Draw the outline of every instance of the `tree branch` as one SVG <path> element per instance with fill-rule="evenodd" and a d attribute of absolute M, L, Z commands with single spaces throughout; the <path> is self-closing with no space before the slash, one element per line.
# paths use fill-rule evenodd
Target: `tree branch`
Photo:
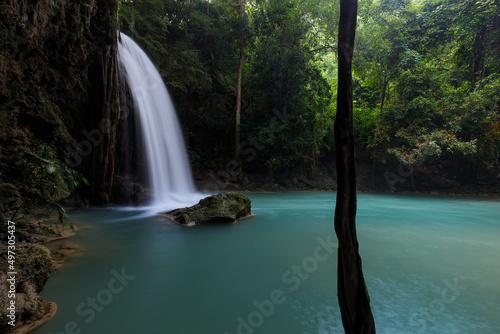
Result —
<path fill-rule="evenodd" d="M 328 45 L 315 49 L 308 51 L 309 55 L 310 54 L 321 51 L 328 49 L 332 49 L 331 50 L 336 52 L 337 51 L 337 47 L 335 46 L 329 45 Z"/>
<path fill-rule="evenodd" d="M 232 8 L 234 8 L 239 14 L 241 9 L 239 4 L 227 4 L 229 5 L 225 5 L 225 7 Z"/>

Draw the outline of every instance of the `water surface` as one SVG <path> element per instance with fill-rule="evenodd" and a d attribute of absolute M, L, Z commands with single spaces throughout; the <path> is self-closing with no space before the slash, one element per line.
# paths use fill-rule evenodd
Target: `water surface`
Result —
<path fill-rule="evenodd" d="M 343 333 L 336 294 L 336 240 L 333 227 L 334 193 L 288 193 L 283 194 L 249 194 L 255 216 L 228 226 L 202 226 L 187 228 L 171 224 L 158 217 L 134 218 L 135 211 L 105 210 L 84 210 L 71 213 L 71 222 L 80 226 L 80 230 L 70 243 L 79 243 L 86 251 L 84 256 L 70 260 L 50 279 L 43 293 L 44 299 L 58 303 L 58 312 L 52 320 L 33 333 L 129 333 L 216 334 Z M 500 327 L 500 286 L 497 281 L 500 276 L 500 201 L 483 199 L 363 194 L 358 197 L 358 235 L 364 270 L 378 332 L 383 334 L 420 333 L 470 333 L 497 334 Z"/>

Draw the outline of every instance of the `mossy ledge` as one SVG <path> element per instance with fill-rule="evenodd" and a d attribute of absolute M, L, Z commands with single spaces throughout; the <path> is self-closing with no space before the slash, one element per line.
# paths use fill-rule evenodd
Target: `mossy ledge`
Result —
<path fill-rule="evenodd" d="M 191 226 L 206 224 L 233 224 L 239 219 L 247 217 L 251 215 L 251 200 L 244 195 L 239 193 L 230 192 L 209 196 L 203 199 L 196 205 L 189 207 L 177 209 L 167 212 L 164 215 L 180 225 Z"/>
<path fill-rule="evenodd" d="M 7 256 L 0 258 L 0 268 L 7 269 L 0 274 L 0 328 L 0 333 L 13 334 L 23 334 L 30 331 L 51 319 L 56 314 L 57 306 L 54 302 L 45 301 L 39 294 L 44 288 L 47 281 L 51 276 L 56 268 L 60 267 L 66 257 L 57 255 L 57 250 L 63 247 L 59 244 L 65 239 L 74 235 L 75 227 L 58 223 L 58 218 L 56 212 L 50 213 L 33 209 L 33 215 L 17 215 L 15 220 L 15 236 L 16 236 L 14 269 L 10 269 L 10 265 Z M 0 229 L 0 236 L 2 240 L 7 240 L 8 233 L 7 228 L 7 223 L 2 221 Z M 8 243 L 0 243 L 0 253 L 7 254 Z M 15 277 L 15 292 L 11 292 L 12 287 L 7 279 Z M 8 309 L 11 300 L 15 300 L 15 306 L 14 314 Z M 15 327 L 8 323 L 13 320 L 12 316 L 15 316 Z M 15 299 L 7 298 L 11 293 L 15 295 Z M 16 272 L 15 276 L 7 272 Z M 44 218 L 37 217 L 43 213 Z"/>

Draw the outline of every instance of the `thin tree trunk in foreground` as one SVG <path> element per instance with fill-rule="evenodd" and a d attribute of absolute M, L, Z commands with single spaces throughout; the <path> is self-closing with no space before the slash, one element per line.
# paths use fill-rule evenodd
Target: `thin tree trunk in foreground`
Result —
<path fill-rule="evenodd" d="M 235 136 L 235 142 L 234 159 L 239 162 L 240 144 L 240 133 L 242 94 L 242 76 L 244 61 L 244 41 L 243 22 L 244 16 L 245 4 L 244 0 L 240 0 L 239 5 L 237 5 L 237 9 L 239 16 L 240 23 L 239 42 L 240 55 L 239 62 L 237 78 L 237 90 L 236 113 Z"/>
<path fill-rule="evenodd" d="M 335 229 L 339 243 L 338 252 L 338 296 L 343 325 L 346 333 L 351 334 L 375 334 L 375 325 L 369 302 L 369 298 L 362 270 L 361 258 L 359 254 L 355 223 L 356 209 L 356 172 L 354 148 L 353 122 L 352 81 L 351 67 L 356 26 L 357 10 L 357 0 L 341 0 L 338 49 L 338 82 L 337 113 L 335 123 L 335 135 L 337 162 L 337 180 L 338 184 L 335 214 Z"/>

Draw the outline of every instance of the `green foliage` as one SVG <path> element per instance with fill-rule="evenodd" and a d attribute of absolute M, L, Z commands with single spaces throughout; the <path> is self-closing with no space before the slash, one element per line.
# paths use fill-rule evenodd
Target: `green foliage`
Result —
<path fill-rule="evenodd" d="M 199 124 L 189 130 L 190 156 L 196 166 L 203 168 L 206 161 L 225 155 L 230 156 L 236 97 L 236 80 L 239 56 L 239 32 L 244 31 L 245 51 L 243 82 L 241 136 L 243 163 L 255 162 L 273 169 L 289 167 L 299 163 L 314 164 L 321 155 L 332 150 L 332 131 L 335 114 L 336 68 L 336 39 L 339 8 L 337 1 L 275 0 L 247 2 L 244 19 L 240 20 L 233 6 L 238 1 L 174 0 L 140 0 L 134 12 L 131 1 L 121 0 L 119 15 L 121 30 L 133 36 L 152 58 L 167 83 L 181 113 Z M 499 4 L 492 0 L 394 0 L 360 2 L 353 67 L 354 83 L 354 119 L 356 144 L 377 159 L 398 161 L 407 164 L 428 164 L 435 160 L 453 156 L 485 161 L 489 166 L 495 166 L 495 152 L 487 148 L 496 147 L 500 87 L 500 31 Z M 195 143 L 200 130 L 210 133 L 212 144 L 209 149 L 201 150 Z"/>
<path fill-rule="evenodd" d="M 454 55 L 458 65 L 464 70 L 463 74 L 471 81 L 473 87 L 484 78 L 494 73 L 497 73 L 500 65 L 498 54 L 500 50 L 500 33 L 498 12 L 500 12 L 500 5 L 498 1 L 490 0 L 461 0 L 451 4 L 456 13 L 453 29 L 458 41 L 454 49 Z"/>
<path fill-rule="evenodd" d="M 251 60 L 251 70 L 248 81 L 249 88 L 260 98 L 248 107 L 251 114 L 247 113 L 244 117 L 242 124 L 252 124 L 252 127 L 244 127 L 243 136 L 251 138 L 266 132 L 273 134 L 266 144 L 262 157 L 268 167 L 273 168 L 288 167 L 300 162 L 314 163 L 321 153 L 325 140 L 333 121 L 332 104 L 330 86 L 316 66 L 317 59 L 315 53 L 308 52 L 318 47 L 318 40 L 308 33 L 315 28 L 313 22 L 291 1 L 275 1 L 268 2 L 255 10 L 252 21 L 256 37 L 250 54 Z M 275 127 L 277 117 L 273 110 L 286 110 L 294 116 L 279 127 L 279 131 Z M 257 121 L 255 115 L 259 115 Z"/>
<path fill-rule="evenodd" d="M 394 158 L 405 164 L 427 164 L 444 156 L 464 156 L 480 158 L 493 167 L 495 154 L 483 148 L 492 146 L 491 138 L 497 138 L 490 121 L 496 117 L 498 108 L 498 60 L 499 34 L 498 5 L 488 0 L 480 1 L 457 0 L 449 1 L 399 2 L 395 4 L 387 2 L 375 3 L 367 10 L 368 17 L 360 19 L 357 44 L 358 52 L 355 56 L 355 124 L 359 143 L 365 143 L 374 157 L 384 160 Z"/>
<path fill-rule="evenodd" d="M 43 144 L 35 148 L 27 148 L 25 152 L 27 164 L 27 168 L 25 174 L 26 179 L 29 186 L 29 190 L 36 198 L 53 203 L 57 203 L 61 199 L 69 196 L 71 191 L 82 185 L 88 185 L 88 181 L 84 178 L 82 174 L 70 168 L 63 162 L 56 158 L 56 152 L 50 147 Z"/>
<path fill-rule="evenodd" d="M 465 142 L 458 140 L 456 136 L 446 131 L 440 130 L 442 131 L 435 131 L 429 134 L 423 134 L 417 137 L 414 137 L 402 130 L 395 135 L 399 137 L 402 137 L 409 142 L 410 147 L 393 148 L 388 150 L 389 154 L 393 154 L 397 157 L 398 161 L 406 165 L 412 165 L 431 162 L 434 160 L 439 158 L 446 152 L 453 154 L 459 152 L 465 155 L 476 153 L 476 140 Z"/>

